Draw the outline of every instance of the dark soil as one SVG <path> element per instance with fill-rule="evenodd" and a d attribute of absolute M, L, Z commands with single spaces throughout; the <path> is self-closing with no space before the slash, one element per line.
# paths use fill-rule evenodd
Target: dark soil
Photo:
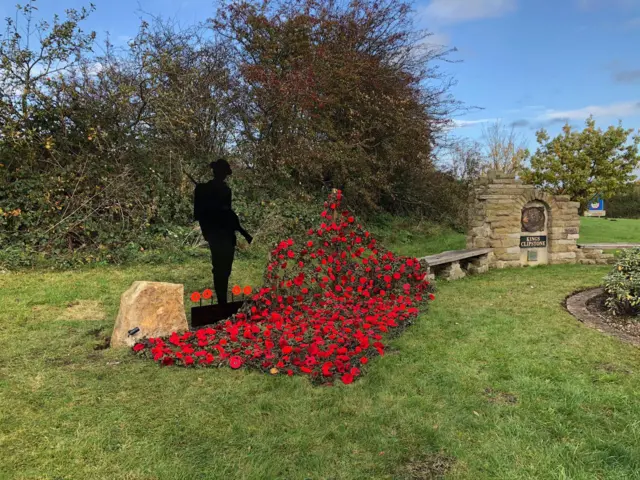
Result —
<path fill-rule="evenodd" d="M 640 338 L 640 316 L 617 316 L 612 314 L 605 305 L 606 295 L 607 294 L 603 293 L 589 300 L 586 305 L 589 312 L 598 317 L 601 321 L 609 326 L 634 337 Z"/>
<path fill-rule="evenodd" d="M 489 387 L 484 389 L 484 393 L 487 398 L 491 403 L 500 404 L 516 404 L 518 400 L 516 396 L 511 393 L 498 391 L 497 391 Z"/>
<path fill-rule="evenodd" d="M 407 463 L 404 469 L 404 477 L 408 480 L 438 480 L 444 478 L 444 475 L 448 472 L 455 462 L 455 458 L 441 453 L 424 456 L 418 459 L 413 459 Z"/>

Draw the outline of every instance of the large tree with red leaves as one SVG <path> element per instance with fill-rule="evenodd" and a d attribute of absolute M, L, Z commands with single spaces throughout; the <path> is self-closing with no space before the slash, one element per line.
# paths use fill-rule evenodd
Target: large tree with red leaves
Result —
<path fill-rule="evenodd" d="M 242 82 L 237 121 L 242 127 L 241 146 L 250 165 L 258 174 L 278 178 L 278 186 L 289 180 L 290 184 L 310 186 L 328 185 L 343 189 L 349 199 L 359 199 L 360 207 L 422 205 L 420 191 L 427 185 L 426 177 L 432 169 L 431 153 L 452 109 L 458 106 L 447 93 L 451 81 L 440 75 L 434 63 L 449 52 L 428 44 L 429 33 L 414 29 L 409 3 L 390 0 L 340 2 L 321 0 L 247 1 L 237 0 L 224 5 L 212 21 L 213 28 L 234 46 L 233 69 Z"/>

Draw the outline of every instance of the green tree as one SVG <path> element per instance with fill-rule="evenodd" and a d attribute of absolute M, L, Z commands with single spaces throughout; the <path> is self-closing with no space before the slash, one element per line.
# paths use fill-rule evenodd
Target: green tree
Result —
<path fill-rule="evenodd" d="M 531 168 L 525 169 L 521 176 L 523 180 L 556 194 L 569 195 L 573 201 L 580 201 L 583 210 L 590 197 L 598 193 L 605 198 L 609 198 L 625 189 L 627 185 L 636 178 L 632 171 L 640 165 L 639 147 L 640 143 L 640 135 L 630 136 L 634 133 L 634 129 L 624 129 L 621 124 L 609 127 L 606 131 L 595 127 L 593 116 L 586 119 L 586 128 L 580 132 L 574 131 L 567 123 L 563 128 L 563 133 L 552 139 L 544 129 L 537 132 L 537 140 L 540 145 L 531 160 Z"/>

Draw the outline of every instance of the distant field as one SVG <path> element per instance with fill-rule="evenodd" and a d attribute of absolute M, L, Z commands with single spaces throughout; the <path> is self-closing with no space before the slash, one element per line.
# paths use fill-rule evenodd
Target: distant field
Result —
<path fill-rule="evenodd" d="M 607 219 L 591 217 L 581 217 L 581 223 L 579 243 L 599 243 L 603 242 L 610 243 L 640 243 L 640 219 Z"/>

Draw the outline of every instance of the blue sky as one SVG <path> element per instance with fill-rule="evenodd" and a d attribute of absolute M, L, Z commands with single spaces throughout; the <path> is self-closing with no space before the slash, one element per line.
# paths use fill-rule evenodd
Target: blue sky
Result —
<path fill-rule="evenodd" d="M 500 119 L 505 125 L 513 124 L 527 139 L 531 148 L 535 149 L 535 130 L 544 126 L 551 134 L 557 134 L 565 120 L 578 127 L 582 126 L 587 116 L 592 113 L 602 128 L 621 120 L 626 128 L 640 128 L 640 0 L 422 0 L 415 3 L 417 23 L 433 32 L 432 42 L 458 48 L 449 58 L 462 63 L 443 64 L 443 68 L 455 75 L 458 82 L 453 91 L 455 97 L 470 106 L 481 107 L 457 118 L 456 135 L 480 138 L 483 123 Z M 84 28 L 96 30 L 102 38 L 108 31 L 113 42 L 123 44 L 135 33 L 143 12 L 174 18 L 185 26 L 213 15 L 215 4 L 212 0 L 92 0 L 97 9 Z M 64 8 L 78 8 L 89 3 L 81 0 L 38 0 L 37 5 L 41 16 L 48 18 L 55 12 L 61 13 Z M 12 15 L 14 0 L 0 0 L 0 16 Z"/>
<path fill-rule="evenodd" d="M 456 97 L 470 105 L 485 108 L 458 118 L 462 126 L 457 133 L 475 138 L 480 135 L 482 122 L 500 119 L 506 124 L 512 124 L 529 139 L 530 147 L 536 147 L 535 131 L 544 126 L 551 134 L 558 134 L 565 121 L 580 128 L 589 114 L 593 114 L 599 126 L 605 127 L 621 120 L 626 128 L 640 128 L 640 0 L 434 0 L 418 4 L 420 22 L 434 32 L 433 39 L 459 49 L 452 57 L 463 61 L 449 67 L 459 81 L 454 91 Z"/>

